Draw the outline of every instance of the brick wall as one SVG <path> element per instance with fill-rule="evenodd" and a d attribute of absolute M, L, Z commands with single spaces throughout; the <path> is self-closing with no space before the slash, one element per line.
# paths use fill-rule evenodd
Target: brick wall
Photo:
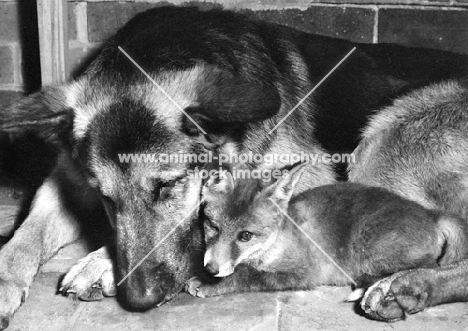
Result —
<path fill-rule="evenodd" d="M 243 11 L 269 21 L 283 24 L 313 33 L 367 43 L 392 42 L 412 46 L 420 46 L 468 53 L 468 0 L 322 0 L 316 1 L 294 0 L 219 0 L 214 3 L 198 3 L 205 7 L 221 6 Z M 37 20 L 34 1 L 0 0 L 0 90 L 30 91 L 38 88 L 40 75 L 37 42 Z M 70 47 L 70 62 L 72 71 L 76 73 L 84 66 L 104 40 L 137 13 L 162 4 L 156 0 L 141 1 L 123 1 L 69 0 L 68 9 L 68 16 Z M 184 0 L 172 0 L 171 3 L 182 4 Z"/>

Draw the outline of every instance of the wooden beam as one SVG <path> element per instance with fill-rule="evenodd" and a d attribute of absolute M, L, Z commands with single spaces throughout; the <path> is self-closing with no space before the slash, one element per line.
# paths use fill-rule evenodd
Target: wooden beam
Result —
<path fill-rule="evenodd" d="M 64 82 L 69 78 L 68 57 L 68 29 L 67 0 L 37 0 L 38 21 L 40 49 L 41 70 L 42 86 Z"/>

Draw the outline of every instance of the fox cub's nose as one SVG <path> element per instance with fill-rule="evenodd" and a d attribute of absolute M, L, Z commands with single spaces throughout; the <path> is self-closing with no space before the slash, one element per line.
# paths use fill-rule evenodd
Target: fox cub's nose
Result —
<path fill-rule="evenodd" d="M 211 263 L 207 263 L 205 267 L 208 272 L 212 275 L 215 275 L 219 273 L 219 268 L 215 266 L 214 267 Z"/>

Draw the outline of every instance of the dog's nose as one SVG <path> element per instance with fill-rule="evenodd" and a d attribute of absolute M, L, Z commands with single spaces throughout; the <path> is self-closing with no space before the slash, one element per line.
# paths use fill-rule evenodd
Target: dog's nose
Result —
<path fill-rule="evenodd" d="M 205 267 L 208 272 L 213 275 L 215 275 L 219 273 L 219 268 L 210 263 L 208 263 Z"/>
<path fill-rule="evenodd" d="M 155 307 L 164 300 L 165 294 L 160 291 L 156 290 L 156 288 L 145 289 L 147 290 L 143 294 L 131 295 L 127 297 L 128 302 L 132 308 L 139 310 L 147 310 Z"/>
<path fill-rule="evenodd" d="M 164 301 L 165 295 L 160 286 L 156 285 L 151 285 L 147 283 L 146 284 L 136 277 L 129 277 L 125 285 L 123 293 L 126 303 L 128 304 L 129 308 L 141 311 L 147 310 L 156 307 L 160 303 Z"/>

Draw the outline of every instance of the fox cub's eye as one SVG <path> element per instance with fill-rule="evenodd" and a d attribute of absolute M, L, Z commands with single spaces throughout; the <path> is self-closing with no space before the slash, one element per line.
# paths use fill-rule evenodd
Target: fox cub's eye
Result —
<path fill-rule="evenodd" d="M 253 235 L 252 233 L 247 231 L 244 231 L 240 233 L 238 237 L 240 241 L 247 242 L 251 240 Z"/>

